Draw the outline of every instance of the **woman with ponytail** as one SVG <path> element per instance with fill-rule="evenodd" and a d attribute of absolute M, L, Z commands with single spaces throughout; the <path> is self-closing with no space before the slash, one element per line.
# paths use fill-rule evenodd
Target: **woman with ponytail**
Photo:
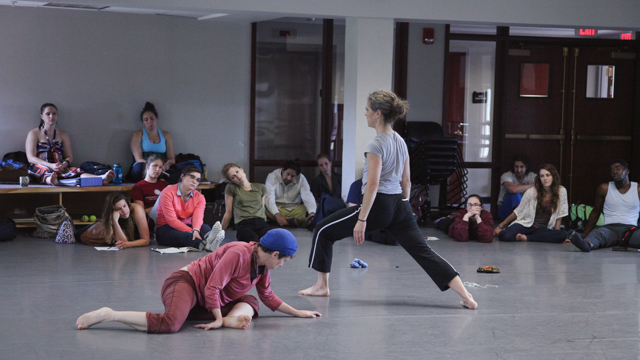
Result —
<path fill-rule="evenodd" d="M 463 299 L 459 304 L 466 308 L 475 309 L 477 304 L 466 290 L 456 270 L 444 259 L 432 250 L 426 242 L 413 216 L 413 212 L 408 200 L 410 193 L 410 164 L 406 142 L 391 128 L 396 119 L 404 117 L 408 109 L 408 104 L 391 92 L 380 90 L 369 95 L 365 113 L 368 126 L 376 130 L 377 136 L 368 143 L 364 155 L 366 160 L 363 176 L 363 201 L 361 206 L 350 207 L 339 211 L 327 217 L 316 225 L 313 236 L 309 264 L 318 274 L 317 282 L 312 286 L 299 292 L 300 295 L 319 296 L 328 296 L 330 292 L 328 281 L 329 273 L 331 268 L 333 243 L 346 237 L 353 236 L 357 245 L 363 244 L 365 237 L 365 232 L 383 229 L 401 245 L 427 273 L 442 291 L 452 288 Z"/>
<path fill-rule="evenodd" d="M 171 165 L 175 164 L 174 146 L 171 134 L 166 131 L 161 131 L 158 127 L 159 116 L 153 103 L 147 102 L 146 103 L 140 114 L 141 121 L 143 125 L 143 129 L 138 130 L 133 133 L 130 144 L 131 150 L 135 159 L 135 162 L 131 171 L 131 177 L 134 182 L 138 182 L 144 178 L 146 166 L 146 158 L 153 154 L 157 154 L 164 161 L 163 170 L 165 171 L 169 169 Z"/>

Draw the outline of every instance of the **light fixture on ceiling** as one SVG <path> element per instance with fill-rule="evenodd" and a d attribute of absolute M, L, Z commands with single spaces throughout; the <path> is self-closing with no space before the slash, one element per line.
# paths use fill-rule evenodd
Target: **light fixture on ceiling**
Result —
<path fill-rule="evenodd" d="M 67 9 L 88 10 L 94 10 L 96 11 L 105 9 L 109 7 L 109 6 L 84 5 L 78 4 L 55 3 L 52 2 L 42 5 L 45 7 L 49 7 Z"/>

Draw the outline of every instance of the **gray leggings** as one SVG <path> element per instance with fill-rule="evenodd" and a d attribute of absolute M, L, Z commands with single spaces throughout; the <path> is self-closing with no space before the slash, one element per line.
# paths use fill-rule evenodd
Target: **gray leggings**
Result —
<path fill-rule="evenodd" d="M 593 244 L 592 249 L 594 249 L 617 246 L 627 231 L 632 228 L 632 225 L 620 224 L 609 224 L 597 227 L 589 233 L 585 240 Z M 636 231 L 632 234 L 628 246 L 635 248 L 640 248 L 640 231 Z"/>

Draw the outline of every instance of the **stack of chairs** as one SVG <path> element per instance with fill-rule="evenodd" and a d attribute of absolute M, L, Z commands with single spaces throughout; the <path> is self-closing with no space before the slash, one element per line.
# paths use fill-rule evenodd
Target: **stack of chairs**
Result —
<path fill-rule="evenodd" d="M 409 150 L 411 171 L 411 182 L 416 186 L 420 186 L 427 199 L 428 209 L 423 209 L 423 213 L 429 214 L 431 210 L 431 201 L 428 197 L 429 185 L 440 185 L 440 194 L 437 208 L 442 216 L 458 209 L 459 205 L 466 198 L 467 190 L 468 172 L 458 146 L 458 139 L 454 137 L 446 137 L 440 124 L 433 122 L 407 122 L 405 139 Z"/>

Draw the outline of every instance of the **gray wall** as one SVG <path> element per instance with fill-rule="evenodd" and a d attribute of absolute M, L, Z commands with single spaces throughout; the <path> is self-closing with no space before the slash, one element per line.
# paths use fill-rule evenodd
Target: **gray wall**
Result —
<path fill-rule="evenodd" d="M 155 103 L 160 117 L 159 127 L 173 134 L 177 152 L 189 152 L 199 154 L 207 165 L 210 179 L 217 180 L 220 167 L 226 162 L 232 161 L 248 166 L 250 73 L 250 24 L 205 22 L 173 17 L 59 10 L 0 7 L 0 92 L 0 154 L 23 149 L 27 132 L 38 125 L 40 105 L 45 102 L 54 102 L 59 108 L 59 127 L 70 134 L 76 165 L 88 159 L 107 163 L 121 162 L 128 166 L 132 161 L 129 143 L 132 131 L 141 127 L 139 114 L 146 100 Z"/>
<path fill-rule="evenodd" d="M 417 23 L 410 23 L 409 30 L 407 97 L 411 107 L 407 115 L 407 121 L 430 121 L 442 123 L 443 79 L 445 38 L 445 25 Z M 423 44 L 422 35 L 424 27 L 434 28 L 434 43 L 430 45 Z"/>

